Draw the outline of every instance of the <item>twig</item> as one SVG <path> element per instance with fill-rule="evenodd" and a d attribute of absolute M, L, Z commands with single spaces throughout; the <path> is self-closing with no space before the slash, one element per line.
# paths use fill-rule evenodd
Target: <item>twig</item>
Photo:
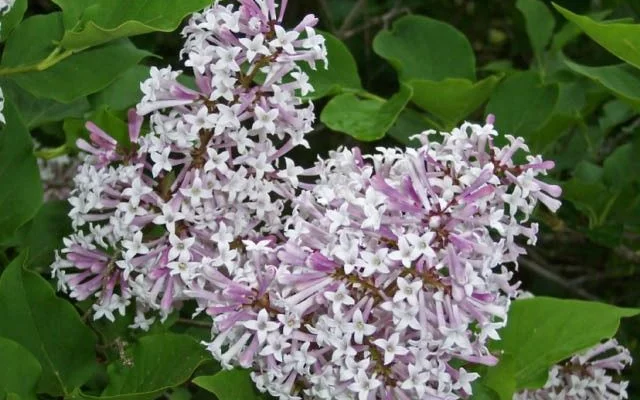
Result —
<path fill-rule="evenodd" d="M 340 37 L 343 39 L 347 39 L 359 33 L 377 25 L 382 24 L 386 28 L 391 20 L 400 15 L 409 14 L 413 11 L 408 7 L 404 7 L 402 8 L 394 8 L 389 11 L 383 15 L 370 19 L 367 23 L 359 27 L 346 31 L 341 32 Z"/>
<path fill-rule="evenodd" d="M 322 11 L 325 15 L 325 19 L 327 22 L 328 27 L 330 32 L 335 35 L 337 33 L 336 28 L 334 23 L 333 14 L 331 10 L 326 1 L 327 0 L 318 0 L 319 5 Z"/>
<path fill-rule="evenodd" d="M 195 326 L 200 327 L 211 328 L 212 324 L 213 323 L 202 321 L 198 321 L 184 318 L 180 318 L 177 322 L 181 324 Z"/>
<path fill-rule="evenodd" d="M 546 268 L 527 258 L 522 258 L 518 262 L 527 269 L 567 289 L 583 298 L 595 301 L 601 301 L 601 299 L 581 288 L 573 286 L 562 277 L 558 275 Z"/>
<path fill-rule="evenodd" d="M 366 5 L 367 0 L 359 0 L 350 11 L 339 30 L 339 36 L 341 37 L 344 32 L 351 28 L 351 26 L 355 21 Z"/>

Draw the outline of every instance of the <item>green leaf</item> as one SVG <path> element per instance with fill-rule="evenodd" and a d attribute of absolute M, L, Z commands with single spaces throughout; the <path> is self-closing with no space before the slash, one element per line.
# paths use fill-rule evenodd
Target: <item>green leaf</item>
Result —
<path fill-rule="evenodd" d="M 468 80 L 456 78 L 450 78 L 439 82 L 422 80 L 413 80 L 407 83 L 413 88 L 413 102 L 439 119 L 443 123 L 446 130 L 450 130 L 466 117 L 486 102 L 500 79 L 498 76 L 491 76 L 475 84 Z"/>
<path fill-rule="evenodd" d="M 165 0 L 138 0 L 134 2 L 127 0 L 97 0 L 90 4 L 81 15 L 78 22 L 71 30 L 67 29 L 60 45 L 67 49 L 81 49 L 105 43 L 117 39 L 156 31 L 169 32 L 176 30 L 185 17 L 211 4 L 211 0 L 182 0 L 178 2 L 169 2 Z M 78 8 L 74 5 L 73 10 L 74 16 L 77 15 Z M 67 5 L 74 2 L 65 0 L 60 3 Z"/>
<path fill-rule="evenodd" d="M 49 284 L 39 275 L 23 268 L 28 256 L 24 252 L 9 265 L 0 278 L 0 320 L 11 322 L 0 324 L 0 335 L 18 342 L 32 353 L 39 361 L 43 369 L 37 392 L 42 392 L 55 396 L 66 395 L 87 381 L 92 375 L 96 366 L 95 351 L 96 339 L 91 330 L 83 324 L 79 316 L 71 304 L 57 297 Z"/>
<path fill-rule="evenodd" d="M 231 370 L 224 370 L 210 376 L 202 376 L 196 377 L 193 381 L 194 384 L 214 394 L 220 400 L 256 400 L 260 398 L 257 394 L 252 381 L 248 370 L 237 369 Z"/>
<path fill-rule="evenodd" d="M 404 145 L 409 146 L 416 147 L 420 145 L 420 142 L 414 139 L 409 138 L 430 129 L 437 129 L 430 122 L 426 120 L 423 114 L 410 108 L 405 108 L 400 114 L 393 125 L 386 134 Z"/>
<path fill-rule="evenodd" d="M 527 71 L 513 74 L 503 81 L 495 90 L 487 106 L 486 112 L 496 115 L 496 127 L 503 135 L 510 134 L 523 137 L 528 140 L 533 138 L 538 129 L 542 128 L 551 116 L 558 98 L 559 90 L 557 85 L 545 85 L 540 82 L 538 74 L 533 71 Z"/>
<path fill-rule="evenodd" d="M 473 386 L 473 394 L 471 397 L 472 400 L 499 400 L 500 398 L 497 392 L 489 387 L 484 385 L 480 383 L 475 383 Z"/>
<path fill-rule="evenodd" d="M 52 2 L 58 5 L 63 11 L 64 26 L 65 30 L 70 30 L 77 24 L 81 17 L 85 9 L 89 7 L 96 0 L 52 0 Z"/>
<path fill-rule="evenodd" d="M 555 26 L 555 20 L 553 15 L 543 1 L 539 0 L 518 0 L 515 5 L 523 15 L 525 19 L 526 30 L 528 35 L 535 55 L 540 64 L 542 61 L 542 55 L 552 37 Z"/>
<path fill-rule="evenodd" d="M 577 64 L 569 60 L 565 60 L 566 65 L 573 71 L 590 79 L 600 84 L 617 97 L 627 102 L 633 106 L 640 111 L 640 71 L 626 64 L 622 64 L 602 67 L 590 67 Z"/>
<path fill-rule="evenodd" d="M 636 171 L 640 170 L 640 157 L 637 156 L 640 154 L 640 140 L 636 140 L 632 143 L 627 143 L 619 147 L 604 161 L 603 170 L 603 177 L 606 184 L 614 189 L 619 189 L 633 182 L 637 182 L 639 178 L 636 173 L 630 173 L 630 171 Z"/>
<path fill-rule="evenodd" d="M 416 80 L 425 80 L 438 81 L 450 78 L 459 78 L 475 81 L 476 76 L 475 67 L 475 57 L 470 44 L 466 37 L 451 25 L 429 18 L 421 16 L 407 16 L 399 19 L 393 24 L 393 30 L 382 30 L 376 37 L 373 44 L 374 50 L 377 54 L 391 63 L 398 72 L 402 81 Z"/>
<path fill-rule="evenodd" d="M 30 130 L 47 123 L 60 121 L 69 118 L 81 118 L 90 109 L 90 105 L 86 98 L 80 98 L 68 104 L 60 103 L 53 100 L 39 98 L 34 96 L 10 80 L 3 80 L 0 84 L 5 95 L 13 101 L 20 113 L 28 129 Z"/>
<path fill-rule="evenodd" d="M 392 126 L 400 113 L 406 106 L 412 94 L 411 88 L 403 84 L 401 90 L 390 99 L 386 101 L 382 99 L 361 99 L 356 94 L 350 93 L 343 94 L 333 98 L 325 107 L 319 119 L 331 129 L 348 134 L 358 140 L 365 141 L 374 141 L 382 138 Z"/>
<path fill-rule="evenodd" d="M 15 67 L 35 64 L 47 58 L 56 47 L 54 42 L 62 37 L 64 30 L 62 20 L 62 13 L 57 12 L 48 14 L 32 16 L 24 20 L 13 32 L 8 39 L 2 57 L 1 67 Z"/>
<path fill-rule="evenodd" d="M 309 81 L 314 87 L 315 91 L 306 97 L 310 99 L 314 99 L 341 94 L 345 89 L 356 90 L 361 90 L 362 86 L 356 62 L 350 51 L 343 42 L 334 36 L 325 32 L 321 33 L 325 37 L 328 57 L 328 69 L 325 69 L 323 63 L 317 63 L 315 71 L 304 62 L 301 69 L 309 75 Z"/>
<path fill-rule="evenodd" d="M 493 392 L 497 399 L 508 400 L 512 400 L 513 394 L 516 390 L 516 383 L 514 369 L 515 364 L 513 358 L 510 354 L 501 354 L 499 362 L 496 366 L 487 368 L 485 372 L 481 374 L 480 379 L 476 381 L 479 386 L 487 388 Z M 474 389 L 474 398 L 475 396 L 475 387 Z"/>
<path fill-rule="evenodd" d="M 619 192 L 613 192 L 603 183 L 603 168 L 586 162 L 581 162 L 576 168 L 573 178 L 562 185 L 563 189 L 563 197 L 572 202 L 577 209 L 589 217 L 589 228 L 593 229 L 603 225 L 606 221 L 613 205 L 619 196 Z"/>
<path fill-rule="evenodd" d="M 516 390 L 541 388 L 547 379 L 549 369 L 559 362 L 596 345 L 605 339 L 613 337 L 617 331 L 621 318 L 634 316 L 640 314 L 640 309 L 631 309 L 621 308 L 601 303 L 540 297 L 529 299 L 519 300 L 512 303 L 509 313 L 509 324 L 499 332 L 502 340 L 495 342 L 494 350 L 501 351 L 513 358 L 513 366 L 501 366 L 501 364 L 487 370 L 487 374 L 503 374 L 502 368 L 511 367 L 516 381 Z M 502 396 L 503 400 L 511 400 L 510 396 Z"/>
<path fill-rule="evenodd" d="M 551 45 L 551 50 L 560 50 L 568 44 L 580 36 L 582 32 L 576 25 L 570 22 L 566 22 L 561 28 L 554 36 Z M 597 11 L 589 15 L 595 20 L 598 21 L 602 20 L 608 16 L 612 12 L 609 10 L 605 10 L 601 11 Z"/>
<path fill-rule="evenodd" d="M 126 110 L 139 102 L 142 96 L 140 88 L 140 83 L 149 77 L 149 67 L 142 65 L 136 65 L 123 73 L 117 80 L 100 92 L 90 96 L 89 100 L 93 107 L 97 109 L 101 106 L 107 107 L 113 110 Z"/>
<path fill-rule="evenodd" d="M 4 398 L 5 394 L 12 393 L 17 395 L 24 400 L 36 400 L 36 387 L 42 371 L 42 369 L 37 359 L 25 348 L 18 343 L 12 340 L 0 337 L 0 364 L 4 366 L 0 370 L 0 398 Z"/>
<path fill-rule="evenodd" d="M 10 11 L 1 18 L 0 19 L 1 26 L 0 37 L 0 41 L 4 41 L 10 34 L 17 25 L 20 24 L 28 6 L 27 0 L 16 0 L 13 5 Z"/>
<path fill-rule="evenodd" d="M 189 379 L 198 366 L 212 358 L 201 345 L 189 336 L 169 333 L 145 336 L 130 348 L 127 365 L 118 360 L 108 366 L 109 383 L 99 398 L 82 394 L 83 398 L 110 400 L 149 400 L 154 399 L 168 389 L 181 385 Z"/>
<path fill-rule="evenodd" d="M 62 238 L 66 236 L 72 232 L 70 221 L 68 214 L 70 207 L 66 201 L 52 201 L 44 203 L 32 221 L 21 228 L 18 234 L 21 249 L 29 252 L 24 265 L 29 269 L 41 271 L 48 269 L 50 264 L 54 261 L 54 251 L 62 247 Z"/>
<path fill-rule="evenodd" d="M 43 199 L 43 191 L 36 159 L 33 153 L 33 147 L 32 140 L 28 131 L 11 100 L 7 99 L 4 110 L 6 123 L 0 131 L 0 186 L 2 190 L 0 194 L 0 243 L 13 235 L 18 228 L 33 217 L 42 203 Z"/>
<path fill-rule="evenodd" d="M 124 40 L 79 53 L 65 59 L 44 71 L 20 73 L 10 77 L 23 88 L 38 97 L 50 98 L 63 103 L 70 103 L 78 99 L 99 91 L 111 84 L 122 74 L 141 60 L 151 54 L 145 50 L 137 49 L 129 40 Z"/>
<path fill-rule="evenodd" d="M 577 26 L 595 41 L 616 56 L 639 69 L 640 67 L 640 25 L 636 24 L 615 23 L 597 22 L 586 16 L 576 14 L 554 3 L 554 7 L 566 18 Z"/>

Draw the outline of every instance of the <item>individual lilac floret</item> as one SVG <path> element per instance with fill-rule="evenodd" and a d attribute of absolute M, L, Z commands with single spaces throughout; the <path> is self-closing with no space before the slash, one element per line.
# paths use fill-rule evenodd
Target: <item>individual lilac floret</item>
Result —
<path fill-rule="evenodd" d="M 520 150 L 529 151 L 521 138 L 508 137 L 510 144 L 501 148 L 492 143 L 497 133 L 490 122 L 483 126 L 468 123 L 434 140 L 435 132 L 427 132 L 419 136 L 423 146 L 417 149 L 380 148 L 377 154 L 363 157 L 358 150 L 340 149 L 316 164 L 317 184 L 300 184 L 306 190 L 295 200 L 293 214 L 286 227 L 287 242 L 278 246 L 267 240 L 253 262 L 239 267 L 233 275 L 206 274 L 203 287 L 191 293 L 214 319 L 214 328 L 219 334 L 207 347 L 226 368 L 235 365 L 253 369 L 253 378 L 259 388 L 281 398 L 346 399 L 455 399 L 468 397 L 479 374 L 470 371 L 473 365 L 494 365 L 498 358 L 487 349 L 488 340 L 499 340 L 498 330 L 505 325 L 511 299 L 516 295 L 518 283 L 510 283 L 513 274 L 505 267 L 526 252 L 520 243 L 536 244 L 537 224 L 527 222 L 538 200 L 555 212 L 559 206 L 560 188 L 537 179 L 554 164 L 529 155 L 525 164 L 516 164 L 511 157 Z"/>
<path fill-rule="evenodd" d="M 76 188 L 70 200 L 75 233 L 65 240 L 65 247 L 52 268 L 60 287 L 79 300 L 96 298 L 94 318 L 114 319 L 114 312 L 124 313 L 125 308 L 135 297 L 137 310 L 134 327 L 147 328 L 151 320 L 146 317 L 148 311 L 157 310 L 164 317 L 188 297 L 184 290 L 201 287 L 214 274 L 230 275 L 252 263 L 250 248 L 272 240 L 270 235 L 283 229 L 282 212 L 295 196 L 303 169 L 284 156 L 296 146 L 308 146 L 304 135 L 310 132 L 315 117 L 312 103 L 303 103 L 300 96 L 313 90 L 299 64 L 326 63 L 324 39 L 313 30 L 317 18 L 308 16 L 290 32 L 281 26 L 286 0 L 278 9 L 273 1 L 241 0 L 238 6 L 216 4 L 193 16 L 183 31 L 186 41 L 182 54 L 195 77 L 194 88 L 178 83 L 182 71 L 151 68 L 151 77 L 140 85 L 145 96 L 129 116 L 129 143 L 121 144 L 97 126 L 89 122 L 90 141 L 79 140 L 78 146 L 91 155 L 75 179 Z M 141 137 L 142 116 L 148 116 L 150 131 Z M 247 273 L 245 278 L 255 280 L 254 274 Z"/>
<path fill-rule="evenodd" d="M 535 391 L 524 391 L 515 395 L 513 400 L 580 400 L 587 399 L 610 400 L 619 400 L 628 398 L 627 390 L 628 382 L 612 377 L 614 373 L 619 375 L 621 371 L 633 362 L 628 349 L 618 344 L 616 340 L 612 339 L 590 349 L 582 354 L 574 356 L 567 361 L 553 367 L 549 372 L 549 379 L 543 388 Z"/>

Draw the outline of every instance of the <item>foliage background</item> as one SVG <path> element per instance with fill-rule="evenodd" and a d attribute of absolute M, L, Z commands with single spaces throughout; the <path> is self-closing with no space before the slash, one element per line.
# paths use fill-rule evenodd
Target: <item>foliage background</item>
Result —
<path fill-rule="evenodd" d="M 366 100 L 375 101 L 390 98 L 401 90 L 397 69 L 374 50 L 374 40 L 381 31 L 392 29 L 393 22 L 409 14 L 426 16 L 447 23 L 465 34 L 474 52 L 478 80 L 497 75 L 501 81 L 488 93 L 489 101 L 462 116 L 470 120 L 483 120 L 488 110 L 498 115 L 498 128 L 527 138 L 546 159 L 556 160 L 557 167 L 551 179 L 564 185 L 564 205 L 557 217 L 541 212 L 536 216 L 541 222 L 541 242 L 521 261 L 519 275 L 527 289 L 538 295 L 595 300 L 626 307 L 640 307 L 640 155 L 640 73 L 625 67 L 605 71 L 580 68 L 619 65 L 621 61 L 569 23 L 549 2 L 543 2 L 551 14 L 553 37 L 548 45 L 532 45 L 548 18 L 529 14 L 529 23 L 516 1 L 420 0 L 315 0 L 290 2 L 287 20 L 293 23 L 309 12 L 320 16 L 321 29 L 344 41 L 355 60 Z M 48 149 L 74 152 L 73 140 L 82 133 L 82 121 L 88 117 L 116 127 L 118 118 L 138 99 L 137 82 L 147 75 L 145 66 L 170 64 L 180 69 L 177 55 L 182 43 L 178 33 L 153 33 L 132 37 L 132 44 L 154 55 L 118 74 L 113 84 L 80 95 L 70 103 L 65 99 L 43 100 L 24 90 L 25 84 L 0 76 L 0 85 L 17 108 L 31 135 Z M 26 267 L 44 274 L 61 237 L 69 231 L 64 203 L 47 203 L 17 232 L 0 232 L 2 267 L 7 272 L 11 260 L 19 259 Z M 380 145 L 407 144 L 409 136 L 434 125 L 415 114 L 427 115 L 431 122 L 438 120 L 427 106 L 426 114 L 415 101 L 394 118 L 386 136 L 365 142 L 340 132 L 328 114 L 323 117 L 311 139 L 312 151 L 298 151 L 296 157 L 308 164 L 338 145 L 358 145 L 369 151 Z M 85 335 L 98 334 L 98 360 L 135 360 L 138 366 L 146 353 L 141 348 L 163 347 L 151 338 L 130 347 L 134 334 L 126 330 L 127 320 L 119 320 L 114 326 L 99 322 Z M 630 23 L 640 18 L 640 0 L 557 0 L 557 4 L 576 13 Z M 205 339 L 209 334 L 206 321 L 187 322 L 183 315 L 174 315 L 166 325 L 154 327 L 156 334 L 171 336 L 179 349 L 193 344 L 171 335 L 182 333 Z M 163 394 L 173 400 L 209 396 L 193 384 L 169 390 L 138 388 L 148 399 Z M 625 321 L 618 336 L 640 361 L 640 326 L 635 320 Z M 28 0 L 26 17 L 57 12 L 65 1 Z M 103 361 L 83 389 L 85 398 L 104 386 L 111 371 Z M 187 370 L 199 368 L 199 374 L 212 374 L 218 368 L 195 349 Z M 640 398 L 640 362 L 627 371 L 631 383 L 630 398 Z M 415 37 L 415 46 L 435 44 L 441 37 Z M 435 60 L 442 68 L 456 69 L 455 60 Z M 316 101 L 319 114 L 332 100 L 326 97 Z M 61 313 L 69 318 L 71 325 L 78 322 L 68 308 Z M 2 66 L 7 66 L 9 45 L 5 44 Z M 28 256 L 18 256 L 27 246 L 32 248 Z M 78 85 L 71 74 L 65 85 Z M 28 53 L 30 42 L 18 50 Z M 206 387 L 213 383 L 201 381 L 197 386 Z M 37 286 L 32 275 L 26 281 Z M 172 354 L 160 355 L 172 361 Z M 522 105 L 511 110 L 511 103 Z M 111 394 L 118 395 L 115 385 Z"/>

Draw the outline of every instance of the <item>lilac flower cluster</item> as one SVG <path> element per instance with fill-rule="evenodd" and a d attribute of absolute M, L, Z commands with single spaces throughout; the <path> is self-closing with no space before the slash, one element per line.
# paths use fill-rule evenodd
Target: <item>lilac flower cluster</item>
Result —
<path fill-rule="evenodd" d="M 79 158 L 75 156 L 65 155 L 48 160 L 37 158 L 38 165 L 44 192 L 44 201 L 65 200 L 70 198 L 73 187 L 73 181 L 77 170 L 81 162 Z"/>
<path fill-rule="evenodd" d="M 525 164 L 514 163 L 513 156 L 520 150 L 529 151 L 521 138 L 508 137 L 510 144 L 500 148 L 492 143 L 497 134 L 490 119 L 485 126 L 467 124 L 437 138 L 434 131 L 419 136 L 423 146 L 414 150 L 380 149 L 378 154 L 363 157 L 358 150 L 340 149 L 316 165 L 318 180 L 314 185 L 301 185 L 305 190 L 295 199 L 293 212 L 287 222 L 286 243 L 278 245 L 265 239 L 259 255 L 252 248 L 250 261 L 230 275 L 214 272 L 205 275 L 202 288 L 188 292 L 213 316 L 217 336 L 207 347 L 224 366 L 237 365 L 254 369 L 253 377 L 259 388 L 281 398 L 353 399 L 393 398 L 404 399 L 418 398 L 457 399 L 471 394 L 471 384 L 479 375 L 464 368 L 470 364 L 494 365 L 498 359 L 486 348 L 489 339 L 499 339 L 497 330 L 505 325 L 510 299 L 516 295 L 517 285 L 510 285 L 512 274 L 503 266 L 525 252 L 517 239 L 523 236 L 530 245 L 536 242 L 537 224 L 526 222 L 539 200 L 554 212 L 559 206 L 560 188 L 537 179 L 554 164 L 529 155 Z"/>
<path fill-rule="evenodd" d="M 613 372 L 619 373 L 633 362 L 628 349 L 618 344 L 616 340 L 609 340 L 588 350 L 582 354 L 574 356 L 569 360 L 553 367 L 549 373 L 549 378 L 543 389 L 532 391 L 524 391 L 515 395 L 513 400 L 580 400 L 584 399 L 613 400 L 628 399 L 627 391 L 628 381 L 615 380 L 609 375 Z"/>
<path fill-rule="evenodd" d="M 65 245 L 52 267 L 60 288 L 79 300 L 94 298 L 94 318 L 114 319 L 114 312 L 124 313 L 126 308 L 134 299 L 137 312 L 134 327 L 146 329 L 158 312 L 163 318 L 188 297 L 185 290 L 202 287 L 209 274 L 236 274 L 251 262 L 251 248 L 260 249 L 272 233 L 282 231 L 281 215 L 287 203 L 295 196 L 298 177 L 306 172 L 284 156 L 296 146 L 309 146 L 304 137 L 310 131 L 315 117 L 312 104 L 303 104 L 299 96 L 313 90 L 299 64 L 307 63 L 314 69 L 317 60 L 327 62 L 324 38 L 314 32 L 317 19 L 310 15 L 291 31 L 281 26 L 286 0 L 278 10 L 273 0 L 241 0 L 239 7 L 216 4 L 193 16 L 183 31 L 186 41 L 182 54 L 196 79 L 193 89 L 179 82 L 181 71 L 152 68 L 150 78 L 140 85 L 144 95 L 136 110 L 129 112 L 129 143 L 119 143 L 96 125 L 88 122 L 91 143 L 80 139 L 77 145 L 91 156 L 79 169 L 70 201 L 74 234 L 64 240 Z M 144 115 L 149 117 L 149 131 L 141 136 Z"/>

